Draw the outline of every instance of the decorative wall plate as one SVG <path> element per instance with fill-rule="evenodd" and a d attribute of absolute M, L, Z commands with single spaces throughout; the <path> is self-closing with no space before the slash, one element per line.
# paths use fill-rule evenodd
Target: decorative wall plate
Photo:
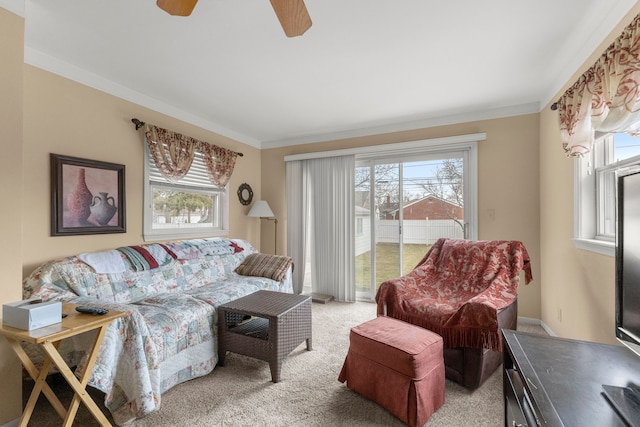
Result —
<path fill-rule="evenodd" d="M 242 205 L 248 205 L 252 202 L 253 196 L 253 192 L 251 188 L 248 184 L 244 183 L 239 186 L 239 187 L 237 192 L 239 200 Z"/>

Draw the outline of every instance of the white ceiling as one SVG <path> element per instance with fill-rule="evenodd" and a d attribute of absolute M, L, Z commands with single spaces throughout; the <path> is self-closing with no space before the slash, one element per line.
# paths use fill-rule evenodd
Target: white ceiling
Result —
<path fill-rule="evenodd" d="M 314 25 L 301 37 L 286 38 L 268 0 L 201 0 L 190 17 L 172 17 L 157 8 L 154 0 L 0 0 L 0 6 L 22 12 L 25 19 L 25 62 L 53 72 L 240 141 L 264 148 L 539 111 L 555 94 L 636 2 L 636 0 L 305 0 Z"/>

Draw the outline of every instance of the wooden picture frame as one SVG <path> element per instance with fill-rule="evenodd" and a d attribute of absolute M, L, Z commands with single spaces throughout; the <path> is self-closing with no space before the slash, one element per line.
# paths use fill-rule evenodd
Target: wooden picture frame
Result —
<path fill-rule="evenodd" d="M 51 236 L 102 234 L 126 232 L 125 187 L 125 169 L 124 165 L 61 155 L 50 153 L 51 171 Z"/>

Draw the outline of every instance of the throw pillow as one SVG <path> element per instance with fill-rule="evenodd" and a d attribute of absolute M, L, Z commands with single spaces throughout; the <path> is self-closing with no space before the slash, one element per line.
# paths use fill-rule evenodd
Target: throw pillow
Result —
<path fill-rule="evenodd" d="M 247 276 L 256 276 L 270 278 L 277 281 L 282 281 L 288 269 L 291 265 L 293 261 L 291 257 L 287 256 L 272 255 L 260 253 L 255 253 L 247 256 L 239 266 L 235 270 L 236 273 Z"/>

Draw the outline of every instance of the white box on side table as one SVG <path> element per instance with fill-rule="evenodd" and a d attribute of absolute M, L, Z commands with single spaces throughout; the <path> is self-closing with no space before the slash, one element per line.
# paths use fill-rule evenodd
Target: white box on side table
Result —
<path fill-rule="evenodd" d="M 35 298 L 2 305 L 3 306 L 3 324 L 12 327 L 24 330 L 32 330 L 44 327 L 61 322 L 62 318 L 62 303 L 58 301 L 44 302 L 37 298 Z"/>

